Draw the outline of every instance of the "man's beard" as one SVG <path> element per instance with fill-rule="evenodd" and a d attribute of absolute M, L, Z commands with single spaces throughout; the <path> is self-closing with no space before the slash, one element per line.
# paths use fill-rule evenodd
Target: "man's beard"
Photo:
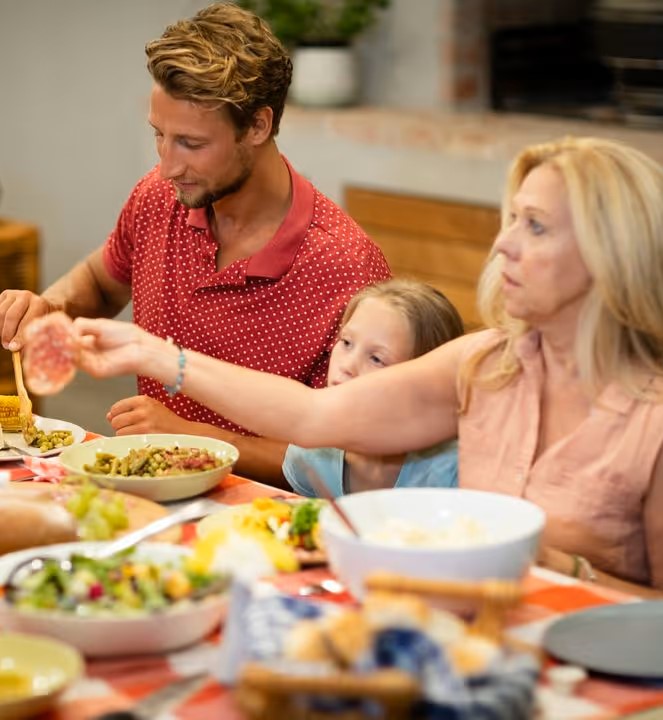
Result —
<path fill-rule="evenodd" d="M 237 178 L 230 183 L 220 188 L 206 192 L 200 196 L 192 197 L 176 189 L 177 198 L 179 202 L 192 209 L 206 208 L 221 199 L 237 192 L 243 187 L 250 177 L 252 173 L 252 167 L 248 162 L 244 162 L 239 174 Z"/>

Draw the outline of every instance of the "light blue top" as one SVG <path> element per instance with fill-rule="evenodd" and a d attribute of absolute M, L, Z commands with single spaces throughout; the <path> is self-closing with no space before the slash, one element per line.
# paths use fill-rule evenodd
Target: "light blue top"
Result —
<path fill-rule="evenodd" d="M 321 477 L 335 498 L 343 494 L 344 451 L 334 448 L 305 449 L 294 445 L 288 445 L 282 468 L 284 475 L 296 493 L 309 497 L 316 497 L 315 493 L 306 477 L 304 468 L 309 467 Z M 457 456 L 457 441 L 453 440 L 422 451 L 412 452 L 407 455 L 396 481 L 394 487 L 456 487 L 458 483 Z"/>

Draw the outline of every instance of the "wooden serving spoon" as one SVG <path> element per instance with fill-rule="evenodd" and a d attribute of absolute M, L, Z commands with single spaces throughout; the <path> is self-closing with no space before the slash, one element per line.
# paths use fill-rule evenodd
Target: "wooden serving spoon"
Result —
<path fill-rule="evenodd" d="M 15 350 L 12 354 L 12 359 L 16 386 L 19 399 L 19 412 L 24 439 L 29 443 L 30 439 L 30 429 L 33 423 L 32 412 L 32 403 L 24 384 L 20 353 Z"/>

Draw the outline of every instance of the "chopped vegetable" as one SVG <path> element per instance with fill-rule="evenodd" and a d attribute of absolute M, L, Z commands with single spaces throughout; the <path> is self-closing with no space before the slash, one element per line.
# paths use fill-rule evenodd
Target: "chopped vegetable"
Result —
<path fill-rule="evenodd" d="M 120 458 L 110 453 L 102 452 L 97 452 L 95 464 L 84 464 L 84 470 L 91 473 L 113 476 L 154 476 L 183 474 L 197 472 L 202 472 L 227 465 L 230 461 L 230 455 L 226 456 L 222 453 L 214 453 L 202 448 L 162 447 L 146 447 L 132 450 L 125 456 Z"/>
<path fill-rule="evenodd" d="M 43 568 L 19 582 L 12 592 L 12 603 L 21 609 L 40 610 L 58 610 L 79 615 L 123 615 L 162 611 L 181 602 L 193 600 L 225 590 L 228 583 L 227 575 L 210 572 L 204 573 L 189 567 L 189 559 L 185 557 L 163 564 L 146 560 L 133 560 L 131 550 L 106 559 L 101 559 L 75 554 L 71 556 L 72 569 L 68 572 L 62 569 L 58 558 L 44 560 Z"/>

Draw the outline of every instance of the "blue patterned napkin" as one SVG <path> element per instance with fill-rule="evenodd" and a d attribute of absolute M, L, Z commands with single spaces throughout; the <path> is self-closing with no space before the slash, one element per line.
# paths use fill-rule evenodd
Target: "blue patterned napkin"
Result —
<path fill-rule="evenodd" d="M 464 677 L 455 674 L 443 650 L 426 635 L 411 628 L 389 628 L 378 633 L 372 651 L 361 658 L 352 671 L 359 673 L 370 672 L 380 668 L 396 668 L 404 670 L 418 679 L 422 688 L 423 699 L 416 708 L 416 717 L 428 720 L 527 720 L 533 716 L 535 684 L 540 668 L 533 656 L 523 653 L 506 653 L 483 674 Z M 340 606 L 276 594 L 262 595 L 235 581 L 232 587 L 230 605 L 225 627 L 217 676 L 222 683 L 234 685 L 243 664 L 248 661 L 260 661 L 281 672 L 304 674 L 314 671 L 310 664 L 286 662 L 281 658 L 285 637 L 298 620 L 319 618 L 325 613 L 341 611 Z M 327 701 L 325 707 L 331 713 L 347 709 L 350 701 L 336 700 L 331 704 Z M 360 708 L 366 717 L 379 717 L 379 708 L 365 701 Z M 315 710 L 323 709 L 318 702 Z"/>

